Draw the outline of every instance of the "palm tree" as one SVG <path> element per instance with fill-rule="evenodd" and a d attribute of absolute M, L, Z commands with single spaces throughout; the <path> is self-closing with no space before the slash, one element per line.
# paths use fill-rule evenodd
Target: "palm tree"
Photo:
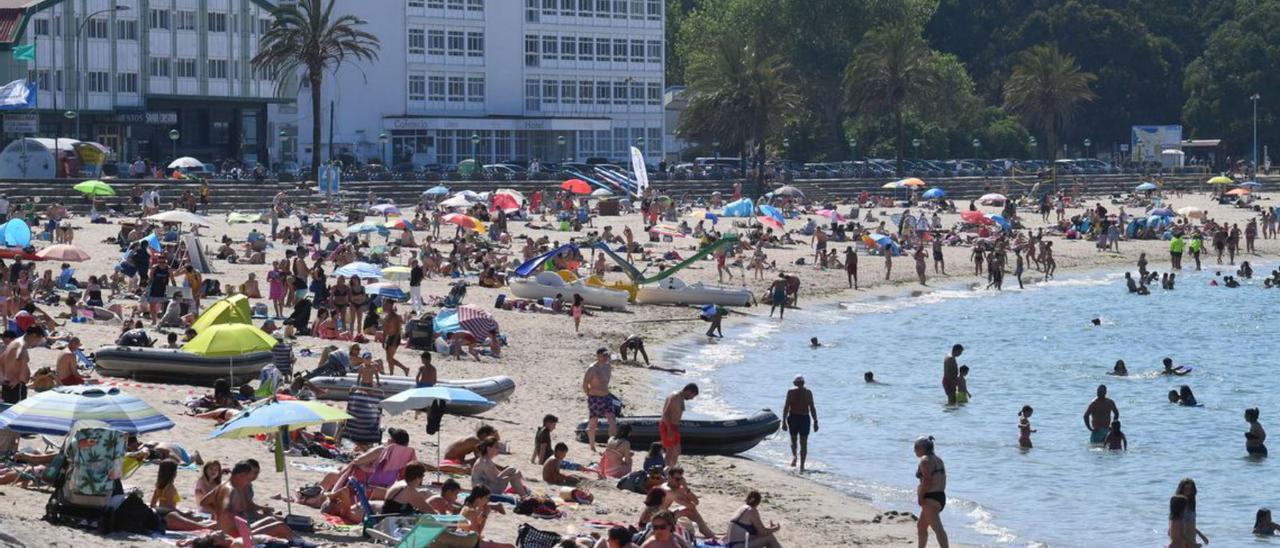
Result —
<path fill-rule="evenodd" d="M 255 69 L 266 71 L 283 86 L 294 76 L 303 71 L 310 89 L 312 114 L 312 176 L 317 178 L 321 159 L 321 88 L 325 71 L 338 68 L 347 59 L 372 61 L 378 58 L 379 41 L 376 36 L 360 29 L 367 21 L 354 15 L 333 15 L 335 0 L 301 0 L 294 4 L 283 4 L 275 10 L 273 23 L 259 41 L 259 51 L 251 61 Z"/>
<path fill-rule="evenodd" d="M 788 75 L 790 68 L 779 56 L 766 54 L 758 48 L 746 45 L 739 39 L 727 39 L 719 42 L 707 53 L 691 59 L 687 73 L 690 95 L 689 103 L 678 123 L 678 132 L 688 135 L 713 136 L 726 142 L 754 147 L 757 196 L 764 194 L 766 145 L 770 136 L 780 131 L 788 114 L 797 108 L 800 97 Z"/>
<path fill-rule="evenodd" d="M 1095 75 L 1082 71 L 1072 56 L 1060 52 L 1055 45 L 1041 44 L 1019 53 L 1015 67 L 1004 87 L 1004 104 L 1006 109 L 1021 116 L 1030 125 L 1036 126 L 1042 134 L 1048 149 L 1050 164 L 1056 173 L 1056 155 L 1058 134 L 1065 127 L 1080 104 L 1094 100 L 1097 96 L 1090 88 L 1090 83 L 1097 79 Z"/>
<path fill-rule="evenodd" d="M 846 99 L 852 111 L 871 115 L 892 114 L 896 141 L 896 167 L 899 177 L 903 172 L 903 161 L 907 140 L 904 124 L 904 111 L 926 103 L 939 92 L 939 81 L 934 62 L 935 53 L 923 38 L 919 27 L 910 23 L 895 23 L 871 29 L 864 36 L 863 40 L 854 51 L 845 73 Z"/>

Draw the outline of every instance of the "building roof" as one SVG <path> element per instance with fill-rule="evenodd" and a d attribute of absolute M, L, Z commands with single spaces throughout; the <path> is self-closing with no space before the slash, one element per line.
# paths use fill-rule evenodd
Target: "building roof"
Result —
<path fill-rule="evenodd" d="M 66 0 L 0 0 L 0 51 L 9 50 L 21 40 L 30 17 L 36 13 L 52 7 Z M 266 10 L 274 10 L 276 6 L 276 0 L 249 0 L 253 3 Z"/>
<path fill-rule="evenodd" d="M 1192 140 L 1183 140 L 1181 143 L 1181 147 L 1186 148 L 1212 148 L 1217 147 L 1221 144 L 1221 139 L 1194 139 Z"/>

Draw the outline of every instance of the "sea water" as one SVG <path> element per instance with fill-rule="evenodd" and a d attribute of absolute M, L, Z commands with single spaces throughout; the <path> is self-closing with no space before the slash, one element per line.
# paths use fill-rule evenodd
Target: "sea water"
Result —
<path fill-rule="evenodd" d="M 755 318 L 727 326 L 725 339 L 688 338 L 667 348 L 662 365 L 687 368 L 690 374 L 669 380 L 672 390 L 688 381 L 700 382 L 702 394 L 690 404 L 690 414 L 713 417 L 740 416 L 767 407 L 779 413 L 794 376 L 802 373 L 815 396 L 821 429 L 810 437 L 810 477 L 885 507 L 916 512 L 913 439 L 932 434 L 948 471 L 947 506 L 942 516 L 953 540 L 982 545 L 1041 546 L 1165 546 L 1169 500 L 1181 478 L 1192 477 L 1198 484 L 1198 527 L 1219 547 L 1258 542 L 1250 533 L 1257 507 L 1280 508 L 1280 453 L 1268 460 L 1246 458 L 1244 409 L 1259 406 L 1262 424 L 1280 437 L 1280 385 L 1276 315 L 1280 293 L 1253 279 L 1234 289 L 1207 285 L 1215 274 L 1208 272 L 1180 274 L 1175 291 L 1154 290 L 1150 296 L 1128 295 L 1120 273 L 1079 275 L 1017 289 L 1017 282 L 1007 277 L 1003 293 L 955 286 L 922 294 L 838 304 L 801 303 L 802 310 L 788 310 L 785 321 L 767 318 L 767 308 L 750 309 Z M 1090 446 L 1082 415 L 1102 383 L 1119 407 L 1130 450 L 1116 453 Z M 956 342 L 966 346 L 960 364 L 969 366 L 969 404 L 948 408 L 940 382 L 943 358 Z M 784 432 L 750 451 L 749 457 L 786 467 L 791 457 Z M 1018 448 L 1018 413 L 1024 404 L 1033 406 L 1034 450 Z M 1184 384 L 1191 386 L 1202 408 L 1170 405 L 1166 393 Z M 1159 375 L 1162 357 L 1195 369 L 1183 378 Z M 1107 376 L 1117 358 L 1127 362 L 1129 377 Z M 865 371 L 884 384 L 865 384 Z M 809 338 L 817 336 L 823 346 L 810 349 Z"/>

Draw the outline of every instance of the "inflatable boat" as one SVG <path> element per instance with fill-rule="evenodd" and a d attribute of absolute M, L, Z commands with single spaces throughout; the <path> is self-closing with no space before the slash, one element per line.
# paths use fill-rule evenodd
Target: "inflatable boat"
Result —
<path fill-rule="evenodd" d="M 743 288 L 734 288 L 704 284 L 700 282 L 690 285 L 675 277 L 669 277 L 655 284 L 641 286 L 636 292 L 636 304 L 672 304 L 695 305 L 746 306 L 750 304 L 752 297 L 750 290 Z"/>
<path fill-rule="evenodd" d="M 624 309 L 628 304 L 630 295 L 627 291 L 591 286 L 580 280 L 566 282 L 558 273 L 543 271 L 532 277 L 516 278 L 508 281 L 512 292 L 517 297 L 528 299 L 554 298 L 559 294 L 566 303 L 572 303 L 574 294 L 583 296 L 585 305 L 610 309 Z"/>
<path fill-rule="evenodd" d="M 682 440 L 682 455 L 733 455 L 750 450 L 768 436 L 779 430 L 781 424 L 779 417 L 767 408 L 749 417 L 724 420 L 685 420 L 680 422 L 680 433 Z M 634 448 L 644 448 L 659 440 L 659 426 L 660 416 L 634 416 L 618 418 L 617 425 L 631 425 L 630 442 Z M 608 437 L 608 428 L 605 421 L 599 421 L 596 439 L 602 444 Z M 581 442 L 587 442 L 587 422 L 578 423 L 575 436 Z"/>
<path fill-rule="evenodd" d="M 463 380 L 440 380 L 436 386 L 465 388 L 495 403 L 487 405 L 466 405 L 452 404 L 446 407 L 447 414 L 462 415 L 476 415 L 492 409 L 499 402 L 506 400 L 515 390 L 514 380 L 507 376 L 496 376 L 487 378 Z M 316 394 L 318 398 L 326 400 L 346 400 L 349 392 L 356 382 L 356 375 L 351 374 L 344 376 L 319 376 L 311 379 L 311 383 L 322 390 Z M 415 387 L 415 378 L 403 376 L 380 376 L 381 384 L 370 390 L 381 391 L 384 398 Z"/>
<path fill-rule="evenodd" d="M 262 369 L 272 362 L 271 352 L 255 352 L 233 357 L 208 357 L 176 349 L 165 349 L 108 345 L 99 348 L 94 354 L 95 367 L 102 375 L 164 381 L 179 380 L 184 382 L 211 383 L 218 379 L 225 379 L 230 375 L 236 383 L 257 379 Z"/>

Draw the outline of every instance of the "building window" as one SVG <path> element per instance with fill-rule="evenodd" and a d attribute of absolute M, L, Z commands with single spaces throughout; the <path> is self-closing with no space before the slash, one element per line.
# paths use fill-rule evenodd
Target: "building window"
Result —
<path fill-rule="evenodd" d="M 51 31 L 53 36 L 58 37 L 62 36 L 63 32 L 62 27 L 62 18 L 59 16 L 54 16 L 51 20 Z"/>
<path fill-rule="evenodd" d="M 465 79 L 461 76 L 447 76 L 448 87 L 447 100 L 451 103 L 465 101 Z"/>
<path fill-rule="evenodd" d="M 593 15 L 592 10 L 593 0 L 579 0 L 579 11 L 578 15 L 581 17 L 592 17 Z"/>
<path fill-rule="evenodd" d="M 561 37 L 560 50 L 562 60 L 571 61 L 576 60 L 577 56 L 577 38 L 575 37 L 566 36 Z"/>
<path fill-rule="evenodd" d="M 467 55 L 471 57 L 483 57 L 485 48 L 485 38 L 483 32 L 467 32 Z"/>
<path fill-rule="evenodd" d="M 445 101 L 445 80 L 443 76 L 430 76 L 428 80 L 428 98 L 430 101 L 441 102 Z"/>
<path fill-rule="evenodd" d="M 138 83 L 139 81 L 137 73 L 116 73 L 116 89 L 118 93 L 138 93 Z"/>
<path fill-rule="evenodd" d="M 595 42 L 590 38 L 583 38 L 578 42 L 579 50 L 579 59 L 582 61 L 594 61 Z"/>
<path fill-rule="evenodd" d="M 543 80 L 543 103 L 552 104 L 558 103 L 559 91 L 559 82 L 554 80 Z"/>
<path fill-rule="evenodd" d="M 590 104 L 594 103 L 594 91 L 595 89 L 593 81 L 582 81 L 579 86 L 579 99 L 582 104 Z"/>
<path fill-rule="evenodd" d="M 613 61 L 616 62 L 622 63 L 626 62 L 627 54 L 627 46 L 628 44 L 626 39 L 614 39 L 613 44 Z"/>
<path fill-rule="evenodd" d="M 408 80 L 408 97 L 409 101 L 416 102 L 424 101 L 426 98 L 426 83 L 425 76 L 420 74 L 410 74 Z"/>
<path fill-rule="evenodd" d="M 85 74 L 86 83 L 86 87 L 89 92 L 96 92 L 105 93 L 110 91 L 110 76 L 108 72 L 100 71 L 90 71 Z"/>
<path fill-rule="evenodd" d="M 428 54 L 431 55 L 443 56 L 445 52 L 445 32 L 442 30 L 433 30 L 427 30 L 428 46 Z"/>
<path fill-rule="evenodd" d="M 196 59 L 176 59 L 173 61 L 175 76 L 182 78 L 193 78 L 197 77 L 196 63 Z"/>
<path fill-rule="evenodd" d="M 138 21 L 133 19 L 116 20 L 116 38 L 119 40 L 125 40 L 136 41 L 138 38 Z"/>
<path fill-rule="evenodd" d="M 448 56 L 463 56 L 465 52 L 465 33 L 461 31 L 448 31 Z"/>
<path fill-rule="evenodd" d="M 480 103 L 484 101 L 485 97 L 485 81 L 483 77 L 468 77 L 467 82 L 467 98 L 468 102 Z"/>
<path fill-rule="evenodd" d="M 648 105 L 662 105 L 662 93 L 661 84 L 657 82 L 651 82 L 647 84 L 647 95 Z"/>
<path fill-rule="evenodd" d="M 649 40 L 647 43 L 647 55 L 649 63 L 662 63 L 662 42 L 658 40 Z"/>
<path fill-rule="evenodd" d="M 467 0 L 467 11 L 484 11 L 484 0 Z"/>
<path fill-rule="evenodd" d="M 464 0 L 447 0 L 447 8 L 451 10 L 462 10 L 465 8 L 464 4 Z"/>
<path fill-rule="evenodd" d="M 534 79 L 526 80 L 526 89 L 525 93 L 526 103 L 525 109 L 529 111 L 540 111 L 541 93 L 540 81 Z"/>
<path fill-rule="evenodd" d="M 562 82 L 561 89 L 561 98 L 563 103 L 568 104 L 573 104 L 577 102 L 577 85 L 576 81 L 566 80 Z"/>
<path fill-rule="evenodd" d="M 174 19 L 175 29 L 178 30 L 188 30 L 193 31 L 197 29 L 196 20 L 197 22 L 196 12 L 192 11 L 180 10 L 175 13 Z"/>
<path fill-rule="evenodd" d="M 614 82 L 614 90 L 613 97 L 616 99 L 615 104 L 622 105 L 626 105 L 628 102 L 629 93 L 626 81 Z"/>
<path fill-rule="evenodd" d="M 92 38 L 105 39 L 109 38 L 109 21 L 104 17 L 96 17 L 88 20 L 85 24 L 85 34 L 87 38 Z"/>
<path fill-rule="evenodd" d="M 210 32 L 227 32 L 227 16 L 225 13 L 213 12 L 207 12 L 206 17 L 207 30 Z"/>
<path fill-rule="evenodd" d="M 542 11 L 547 15 L 554 15 L 557 8 L 557 0 L 543 0 L 542 7 Z"/>
<path fill-rule="evenodd" d="M 540 21 L 539 0 L 527 0 L 526 5 L 526 21 L 536 23 Z"/>
<path fill-rule="evenodd" d="M 210 126 L 210 143 L 217 145 L 224 145 L 230 142 L 230 126 L 229 122 L 223 121 L 212 122 Z"/>
<path fill-rule="evenodd" d="M 575 0 L 561 0 L 561 5 L 560 9 L 563 16 L 570 16 L 574 15 L 575 4 Z"/>
<path fill-rule="evenodd" d="M 408 0 L 407 4 L 409 8 L 422 8 L 426 6 L 424 0 Z"/>
<path fill-rule="evenodd" d="M 661 20 L 661 0 L 647 0 L 647 17 L 651 20 Z"/>
<path fill-rule="evenodd" d="M 171 66 L 170 59 L 166 58 L 149 58 L 149 74 L 153 77 L 169 77 L 171 73 Z"/>
<path fill-rule="evenodd" d="M 208 78 L 215 79 L 226 79 L 228 76 L 228 64 L 227 60 L 221 59 L 208 59 Z"/>
<path fill-rule="evenodd" d="M 416 28 L 408 29 L 408 53 L 412 55 L 420 55 L 425 53 L 425 43 L 426 41 L 424 29 Z"/>
<path fill-rule="evenodd" d="M 159 29 L 168 30 L 171 28 L 170 23 L 170 11 L 162 9 L 149 9 L 149 29 Z"/>
<path fill-rule="evenodd" d="M 35 19 L 33 22 L 33 31 L 36 36 L 48 36 L 50 32 L 50 21 L 47 19 Z"/>
<path fill-rule="evenodd" d="M 444 0 L 426 0 L 426 7 L 429 9 L 444 9 Z"/>
<path fill-rule="evenodd" d="M 596 98 L 598 103 L 604 105 L 610 104 L 611 100 L 611 84 L 606 81 L 601 81 L 596 83 Z"/>
<path fill-rule="evenodd" d="M 542 50 L 543 58 L 547 60 L 556 60 L 558 57 L 557 53 L 558 51 L 558 39 L 554 36 L 542 36 Z"/>
<path fill-rule="evenodd" d="M 630 87 L 631 93 L 631 99 L 630 103 L 633 105 L 643 105 L 645 98 L 645 84 L 638 82 L 632 82 Z"/>
<path fill-rule="evenodd" d="M 645 55 L 646 49 L 644 40 L 632 39 L 630 48 L 631 58 L 631 62 L 636 63 L 643 63 L 645 60 Z"/>
<path fill-rule="evenodd" d="M 645 0 L 632 0 L 631 5 L 631 19 L 643 19 L 645 15 Z"/>
<path fill-rule="evenodd" d="M 533 67 L 539 66 L 539 40 L 537 35 L 528 35 L 525 42 L 526 66 Z"/>
<path fill-rule="evenodd" d="M 272 23 L 272 19 L 267 18 L 263 18 L 258 20 L 258 29 L 260 35 L 264 35 L 268 33 L 271 27 Z"/>
<path fill-rule="evenodd" d="M 609 38 L 597 38 L 595 42 L 596 43 L 595 52 L 596 50 L 597 61 L 602 62 L 610 62 L 610 47 L 611 42 Z"/>
<path fill-rule="evenodd" d="M 613 5 L 613 18 L 626 19 L 628 12 L 628 8 L 629 0 L 614 0 Z"/>

